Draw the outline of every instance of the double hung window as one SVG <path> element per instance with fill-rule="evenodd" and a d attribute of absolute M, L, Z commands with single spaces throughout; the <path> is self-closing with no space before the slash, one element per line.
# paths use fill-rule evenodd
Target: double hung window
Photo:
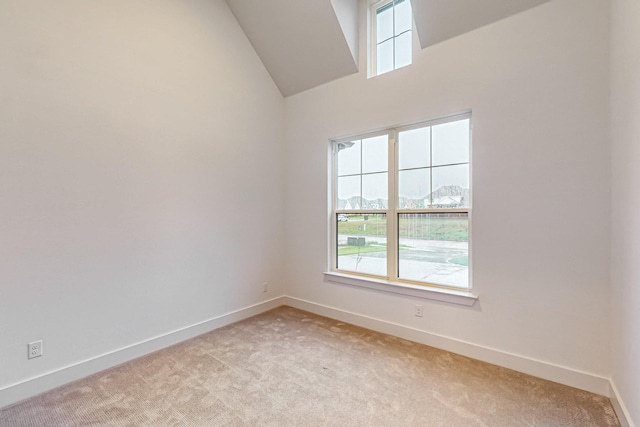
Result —
<path fill-rule="evenodd" d="M 469 243 L 471 215 L 470 156 L 470 114 L 462 114 L 409 126 L 333 141 L 334 147 L 332 238 L 333 271 L 370 276 L 396 282 L 436 285 L 460 289 L 470 289 L 470 262 Z"/>

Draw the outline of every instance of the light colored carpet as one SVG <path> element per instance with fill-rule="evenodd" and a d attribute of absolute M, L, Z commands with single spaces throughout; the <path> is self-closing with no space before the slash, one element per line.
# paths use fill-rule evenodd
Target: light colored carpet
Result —
<path fill-rule="evenodd" d="M 16 427 L 29 426 L 341 426 L 473 426 L 509 426 L 589 427 L 620 426 L 608 398 L 596 395 L 440 350 L 339 322 L 287 307 L 280 308 L 212 332 L 0 410 L 0 425 Z"/>

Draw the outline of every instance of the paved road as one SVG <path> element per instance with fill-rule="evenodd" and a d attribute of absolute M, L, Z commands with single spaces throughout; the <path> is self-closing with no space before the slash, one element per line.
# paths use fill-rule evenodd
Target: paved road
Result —
<path fill-rule="evenodd" d="M 452 242 L 416 239 L 400 239 L 401 247 L 399 263 L 400 276 L 405 279 L 467 287 L 469 271 L 467 266 L 460 264 L 462 257 L 468 256 L 468 242 Z M 340 256 L 338 260 L 338 268 L 340 269 L 377 275 L 386 276 L 386 252 L 370 252 L 368 253 Z M 368 242 L 376 242 L 380 244 L 386 244 L 386 238 L 381 236 L 365 236 Z M 348 235 L 339 235 L 337 241 L 346 243 Z"/>

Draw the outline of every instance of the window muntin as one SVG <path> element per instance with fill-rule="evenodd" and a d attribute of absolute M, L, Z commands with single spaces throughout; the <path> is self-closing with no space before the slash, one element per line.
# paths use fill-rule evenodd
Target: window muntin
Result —
<path fill-rule="evenodd" d="M 372 75 L 380 75 L 405 66 L 412 63 L 412 14 L 410 0 L 384 0 L 373 5 L 371 11 L 372 47 L 370 55 L 372 59 Z"/>
<path fill-rule="evenodd" d="M 471 288 L 469 243 L 471 216 L 470 162 L 470 113 L 406 127 L 391 129 L 375 136 L 365 136 L 335 142 L 333 225 L 335 233 L 332 245 L 335 262 L 331 269 L 344 272 L 369 275 L 388 280 L 466 289 Z"/>

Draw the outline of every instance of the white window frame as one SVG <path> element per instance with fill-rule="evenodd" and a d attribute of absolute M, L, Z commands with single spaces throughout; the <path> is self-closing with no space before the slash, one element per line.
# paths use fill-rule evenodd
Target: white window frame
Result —
<path fill-rule="evenodd" d="M 323 274 L 328 281 L 406 295 L 470 306 L 474 304 L 477 297 L 472 292 L 472 199 L 468 208 L 438 208 L 400 209 L 398 205 L 398 136 L 400 132 L 460 120 L 469 119 L 470 131 L 469 135 L 470 153 L 469 165 L 470 181 L 470 197 L 473 198 L 471 150 L 471 111 L 464 112 L 405 125 L 397 126 L 383 130 L 330 139 L 331 149 L 331 196 L 329 222 L 329 270 Z M 398 240 L 397 229 L 398 213 L 438 213 L 440 212 L 455 213 L 464 213 L 468 214 L 469 232 L 468 244 L 469 250 L 469 288 L 464 288 L 436 283 L 417 282 L 398 278 L 398 261 L 397 248 Z M 356 210 L 337 209 L 337 146 L 341 143 L 374 137 L 388 134 L 388 205 L 387 209 L 371 210 L 360 209 Z M 354 214 L 352 213 L 375 214 L 387 214 L 387 276 L 385 277 L 337 269 L 337 214 Z"/>
<path fill-rule="evenodd" d="M 371 3 L 368 11 L 369 43 L 369 47 L 368 51 L 369 55 L 369 77 L 374 77 L 378 75 L 377 64 L 377 15 L 376 11 L 380 8 L 392 3 L 395 0 L 378 0 L 380 1 L 370 0 Z M 411 45 L 412 57 L 411 63 L 400 67 L 395 67 L 395 42 L 393 48 L 394 60 L 393 58 L 394 65 L 392 70 L 384 73 L 385 74 L 400 68 L 402 68 L 413 63 L 413 36 L 414 30 L 413 19 L 412 17 L 411 29 L 409 30 L 411 33 L 412 41 Z M 397 38 L 394 31 L 392 38 L 393 39 Z"/>

